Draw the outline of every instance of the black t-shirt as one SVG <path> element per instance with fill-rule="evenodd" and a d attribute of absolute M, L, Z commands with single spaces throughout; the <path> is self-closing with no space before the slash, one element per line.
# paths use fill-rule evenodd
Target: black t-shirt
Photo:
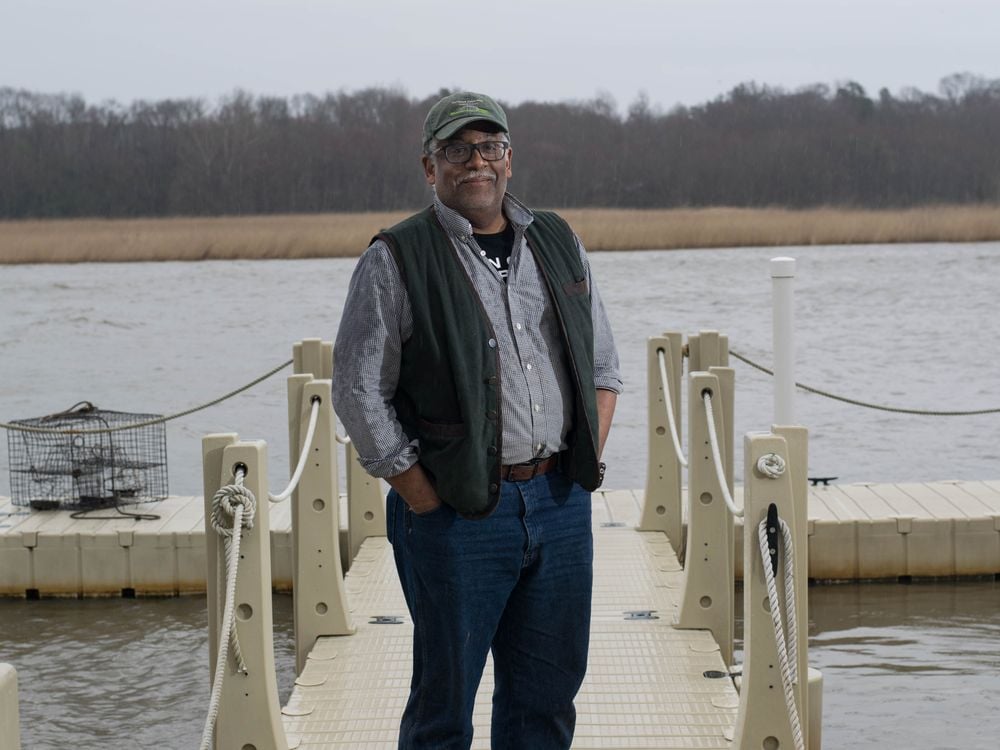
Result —
<path fill-rule="evenodd" d="M 509 271 L 509 261 L 513 246 L 515 235 L 513 226 L 509 221 L 506 227 L 502 232 L 491 234 L 474 234 L 475 238 L 481 250 L 481 254 L 496 268 L 501 278 L 506 282 Z"/>

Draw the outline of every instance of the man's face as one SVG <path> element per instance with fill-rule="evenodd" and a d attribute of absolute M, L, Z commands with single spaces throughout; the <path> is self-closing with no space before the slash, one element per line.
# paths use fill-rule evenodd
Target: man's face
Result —
<path fill-rule="evenodd" d="M 423 157 L 426 181 L 434 187 L 441 202 L 471 220 L 475 226 L 484 224 L 484 219 L 499 218 L 508 179 L 511 175 L 511 151 L 509 147 L 504 157 L 496 161 L 486 161 L 477 150 L 473 150 L 470 159 L 463 164 L 453 164 L 448 162 L 442 151 Z M 460 131 L 448 140 L 441 142 L 439 146 L 460 142 L 476 144 L 488 141 L 507 141 L 506 133 L 476 131 L 475 124 Z"/>

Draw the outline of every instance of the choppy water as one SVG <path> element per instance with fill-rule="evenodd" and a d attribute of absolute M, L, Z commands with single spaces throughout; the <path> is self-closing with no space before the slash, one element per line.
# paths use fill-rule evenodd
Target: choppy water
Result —
<path fill-rule="evenodd" d="M 645 473 L 645 337 L 663 330 L 717 329 L 729 334 L 732 348 L 767 364 L 770 336 L 768 258 L 781 254 L 797 257 L 798 380 L 867 401 L 927 409 L 971 409 L 1000 406 L 1000 378 L 996 374 L 1000 327 L 995 288 L 1000 272 L 1000 244 L 727 250 L 593 254 L 592 261 L 618 340 L 627 385 L 606 452 L 609 487 L 641 487 Z M 53 413 L 84 399 L 113 410 L 170 413 L 215 398 L 290 357 L 290 342 L 305 337 L 333 338 L 354 260 L 279 261 L 0 267 L 0 421 Z M 999 592 L 993 583 L 812 589 L 812 662 L 826 672 L 826 748 L 995 748 L 995 722 L 982 694 L 998 695 Z M 200 733 L 208 691 L 203 598 L 136 602 L 0 602 L 0 659 L 14 662 L 22 681 L 22 727 L 26 747 L 193 747 Z M 799 421 L 810 428 L 810 474 L 839 475 L 841 482 L 1000 478 L 997 416 L 957 418 L 912 417 L 862 410 L 803 393 L 797 403 Z M 281 375 L 219 407 L 170 423 L 167 433 L 172 494 L 200 494 L 200 437 L 210 432 L 231 431 L 270 442 L 272 485 L 287 475 L 284 384 Z M 771 423 L 771 380 L 737 363 L 736 433 L 766 428 Z M 288 665 L 287 600 L 278 598 L 278 651 Z M 0 449 L 0 492 L 6 493 L 7 455 Z"/>
<path fill-rule="evenodd" d="M 924 584 L 850 584 L 810 589 L 810 663 L 824 674 L 824 747 L 830 750 L 991 750 L 996 747 L 995 701 L 1000 687 L 1000 582 L 965 582 Z M 207 627 L 204 597 L 185 597 L 181 599 L 77 601 L 0 601 L 3 644 L 0 659 L 16 664 L 21 682 L 22 737 L 26 750 L 72 747 L 86 750 L 160 747 L 184 750 L 198 746 L 209 694 Z M 275 654 L 281 700 L 288 698 L 294 677 L 291 597 L 274 596 Z"/>
<path fill-rule="evenodd" d="M 226 393 L 289 358 L 293 340 L 334 337 L 354 259 L 326 260 L 34 266 L 0 267 L 0 420 L 48 415 L 85 399 L 107 409 L 171 414 Z M 799 381 L 855 398 L 906 407 L 958 410 L 1000 406 L 1000 380 L 995 370 L 1000 344 L 1000 324 L 995 286 L 1000 274 L 1000 243 L 966 245 L 882 246 L 784 249 L 779 252 L 797 257 L 797 375 Z M 645 477 L 645 338 L 664 330 L 716 329 L 728 334 L 732 348 L 766 364 L 770 362 L 770 282 L 767 260 L 778 253 L 774 248 L 593 254 L 592 263 L 616 333 L 627 387 L 607 449 L 609 487 L 640 487 Z M 961 418 L 918 418 L 859 409 L 800 392 L 797 407 L 800 422 L 811 428 L 810 472 L 853 482 L 997 477 L 1000 471 L 996 416 Z M 269 441 L 271 477 L 287 476 L 286 398 L 283 373 L 226 403 L 168 424 L 171 493 L 196 494 L 201 492 L 200 437 L 210 432 L 229 431 Z M 771 421 L 771 379 L 735 361 L 737 374 L 736 433 L 767 428 Z M 0 450 L 0 492 L 6 492 L 7 454 Z"/>
<path fill-rule="evenodd" d="M 996 715 L 996 701 L 1000 691 L 1000 583 L 993 581 L 946 584 L 877 584 L 816 587 L 810 590 L 810 663 L 824 673 L 824 748 L 879 748 L 887 750 L 990 750 L 997 747 L 1000 724 Z"/>

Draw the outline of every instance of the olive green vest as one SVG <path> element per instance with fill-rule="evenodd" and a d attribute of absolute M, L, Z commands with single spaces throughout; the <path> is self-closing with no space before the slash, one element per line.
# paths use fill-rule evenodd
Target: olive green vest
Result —
<path fill-rule="evenodd" d="M 420 463 L 430 477 L 440 498 L 467 518 L 489 516 L 499 499 L 502 449 L 502 421 L 499 353 L 493 328 L 473 284 L 431 207 L 377 235 L 388 245 L 407 289 L 413 316 L 413 333 L 402 349 L 400 376 L 393 404 L 407 437 L 420 439 Z M 537 212 L 525 235 L 552 299 L 567 352 L 575 394 L 573 424 L 566 438 L 568 447 L 561 464 L 562 471 L 586 489 L 595 490 L 599 483 L 597 454 L 598 424 L 594 379 L 593 328 L 589 290 L 574 236 L 566 223 L 553 212 Z"/>

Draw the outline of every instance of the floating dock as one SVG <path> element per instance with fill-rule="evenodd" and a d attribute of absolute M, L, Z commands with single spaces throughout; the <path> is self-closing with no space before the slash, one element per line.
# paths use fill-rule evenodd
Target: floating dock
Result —
<path fill-rule="evenodd" d="M 682 586 L 682 569 L 667 538 L 660 532 L 636 532 L 640 509 L 634 492 L 596 493 L 594 499 L 595 569 L 590 655 L 587 676 L 576 701 L 578 714 L 574 750 L 610 750 L 614 748 L 731 748 L 732 730 L 740 700 L 712 634 L 705 630 L 676 630 L 671 624 Z M 318 639 L 281 714 L 289 747 L 367 750 L 395 748 L 400 717 L 409 692 L 412 628 L 397 578 L 390 546 L 384 537 L 366 539 L 345 580 L 356 634 Z M 473 750 L 489 750 L 493 665 L 489 662 L 475 702 Z"/>
<path fill-rule="evenodd" d="M 950 481 L 930 483 L 876 484 L 841 484 L 809 488 L 809 578 L 824 581 L 1000 575 L 1000 481 Z M 201 496 L 179 496 L 130 508 L 161 516 L 157 521 L 72 519 L 67 511 L 37 511 L 11 504 L 10 498 L 0 498 L 0 595 L 18 597 L 172 595 L 204 592 L 206 565 L 204 535 L 203 502 Z M 273 587 L 279 592 L 292 589 L 291 518 L 288 502 L 271 507 L 271 555 Z M 640 506 L 644 495 L 640 489 L 596 493 L 595 500 Z M 736 533 L 736 576 L 742 575 L 742 533 Z M 742 502 L 741 489 L 736 487 L 736 502 Z"/>

